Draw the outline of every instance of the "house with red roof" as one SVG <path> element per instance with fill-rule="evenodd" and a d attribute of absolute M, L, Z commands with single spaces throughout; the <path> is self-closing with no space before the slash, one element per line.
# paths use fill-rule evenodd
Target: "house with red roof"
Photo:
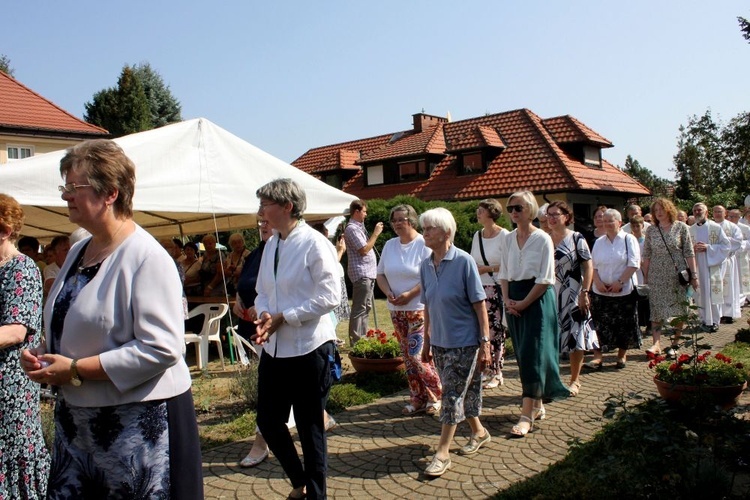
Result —
<path fill-rule="evenodd" d="M 64 149 L 87 139 L 110 137 L 108 131 L 86 122 L 69 113 L 0 70 L 0 164 L 44 153 Z"/>
<path fill-rule="evenodd" d="M 310 149 L 291 164 L 361 199 L 388 199 L 398 195 L 409 195 L 424 200 L 462 201 L 498 198 L 504 205 L 508 195 L 520 190 L 530 190 L 536 194 L 540 205 L 553 200 L 563 200 L 572 206 L 579 222 L 588 222 L 595 207 L 601 204 L 620 209 L 631 199 L 651 195 L 647 188 L 602 158 L 601 149 L 614 147 L 610 141 L 570 115 L 543 119 L 526 108 L 453 122 L 445 118 L 423 113 L 414 114 L 412 129 Z"/>

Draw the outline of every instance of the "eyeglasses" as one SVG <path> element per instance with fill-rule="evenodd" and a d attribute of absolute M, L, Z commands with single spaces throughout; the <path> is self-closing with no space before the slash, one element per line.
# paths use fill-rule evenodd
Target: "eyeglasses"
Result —
<path fill-rule="evenodd" d="M 509 213 L 515 212 L 519 212 L 519 213 L 523 212 L 523 211 L 525 207 L 522 205 L 508 205 L 506 208 Z"/>
<path fill-rule="evenodd" d="M 436 229 L 439 229 L 435 226 L 423 226 L 422 228 L 422 232 L 426 233 Z"/>
<path fill-rule="evenodd" d="M 560 213 L 549 213 L 549 212 L 545 215 L 547 215 L 547 218 L 558 218 L 562 216 L 564 214 Z"/>
<path fill-rule="evenodd" d="M 68 184 L 58 186 L 59 193 L 68 194 L 76 194 L 77 189 L 85 187 L 93 187 L 89 184 L 84 184 L 66 183 Z"/>
<path fill-rule="evenodd" d="M 263 203 L 262 201 L 259 205 L 259 210 L 262 210 L 270 206 L 275 205 L 279 205 L 279 203 L 275 202 Z"/>
<path fill-rule="evenodd" d="M 391 225 L 394 225 L 398 223 L 404 223 L 409 222 L 409 219 L 407 218 L 397 218 L 395 219 L 391 219 Z"/>
<path fill-rule="evenodd" d="M 259 220 L 261 221 L 258 221 L 258 225 L 261 226 L 266 226 L 268 225 L 268 221 L 263 220 Z"/>

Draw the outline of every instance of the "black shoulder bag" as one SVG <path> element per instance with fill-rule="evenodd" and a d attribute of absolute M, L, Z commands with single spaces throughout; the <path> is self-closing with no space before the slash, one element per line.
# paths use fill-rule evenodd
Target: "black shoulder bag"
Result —
<path fill-rule="evenodd" d="M 476 234 L 479 243 L 479 247 L 482 259 L 485 265 L 486 266 L 490 266 L 486 257 L 483 245 L 481 230 L 479 230 Z M 500 285 L 496 283 L 494 279 L 494 275 L 492 271 L 488 271 L 489 276 L 493 279 L 496 294 L 499 300 L 502 301 L 502 291 Z M 498 238 L 500 235 L 498 233 Z"/>
<path fill-rule="evenodd" d="M 687 287 L 692 279 L 692 273 L 688 266 L 686 261 L 686 267 L 684 270 L 680 271 L 672 254 L 665 239 L 662 231 L 660 227 L 657 222 L 657 229 L 662 239 L 665 244 L 665 247 L 673 263 L 679 282 L 683 287 Z"/>

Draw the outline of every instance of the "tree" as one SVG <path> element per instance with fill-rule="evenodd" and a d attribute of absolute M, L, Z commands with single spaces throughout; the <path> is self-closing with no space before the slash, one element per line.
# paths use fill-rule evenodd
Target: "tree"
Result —
<path fill-rule="evenodd" d="M 740 193 L 747 190 L 750 185 L 750 112 L 744 112 L 736 116 L 726 125 L 722 131 L 721 138 L 723 149 L 723 154 L 725 161 L 725 169 L 727 180 L 727 184 Z"/>
<path fill-rule="evenodd" d="M 115 137 L 151 129 L 150 107 L 143 86 L 130 67 L 126 65 L 122 71 L 116 88 L 111 88 L 100 91 L 95 94 L 92 102 L 85 104 L 86 113 L 84 117 L 86 121 L 105 128 Z"/>
<path fill-rule="evenodd" d="M 711 115 L 711 111 L 707 110 L 704 115 L 699 117 L 695 115 L 689 118 L 687 126 L 679 126 L 680 134 L 678 138 L 678 150 L 674 157 L 676 180 L 675 194 L 678 198 L 689 200 L 710 196 L 726 187 L 726 178 L 722 169 L 723 159 L 723 154 L 720 137 L 721 129 L 720 124 L 715 123 Z"/>
<path fill-rule="evenodd" d="M 85 104 L 85 120 L 107 129 L 115 137 L 151 129 L 181 120 L 179 101 L 175 99 L 159 74 L 146 62 L 135 66 L 124 65 L 116 87 L 104 89 L 94 94 L 92 101 Z"/>
<path fill-rule="evenodd" d="M 669 180 L 661 178 L 652 173 L 648 168 L 641 166 L 638 160 L 633 159 L 631 155 L 627 155 L 623 171 L 649 189 L 654 196 L 668 196 L 672 184 Z"/>
<path fill-rule="evenodd" d="M 12 77 L 14 76 L 14 69 L 12 69 L 10 65 L 11 63 L 10 59 L 4 54 L 0 54 L 0 70 Z"/>
<path fill-rule="evenodd" d="M 157 128 L 172 123 L 182 121 L 181 114 L 181 106 L 161 77 L 146 61 L 133 67 L 134 74 L 140 80 L 149 103 L 152 128 Z"/>
<path fill-rule="evenodd" d="M 750 44 L 750 21 L 742 17 L 737 17 L 738 20 L 742 34 L 742 35 Z"/>

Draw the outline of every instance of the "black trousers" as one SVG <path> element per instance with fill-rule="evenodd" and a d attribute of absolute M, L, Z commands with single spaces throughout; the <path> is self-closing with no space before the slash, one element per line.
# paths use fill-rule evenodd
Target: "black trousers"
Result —
<path fill-rule="evenodd" d="M 259 368 L 257 422 L 265 440 L 291 481 L 293 488 L 306 487 L 308 499 L 326 499 L 327 449 L 323 415 L 332 381 L 329 357 L 334 353 L 334 343 L 330 341 L 323 344 L 313 351 L 302 356 L 287 358 L 274 358 L 264 351 L 261 357 Z M 286 423 L 292 406 L 303 453 L 304 467 L 298 455 Z"/>

